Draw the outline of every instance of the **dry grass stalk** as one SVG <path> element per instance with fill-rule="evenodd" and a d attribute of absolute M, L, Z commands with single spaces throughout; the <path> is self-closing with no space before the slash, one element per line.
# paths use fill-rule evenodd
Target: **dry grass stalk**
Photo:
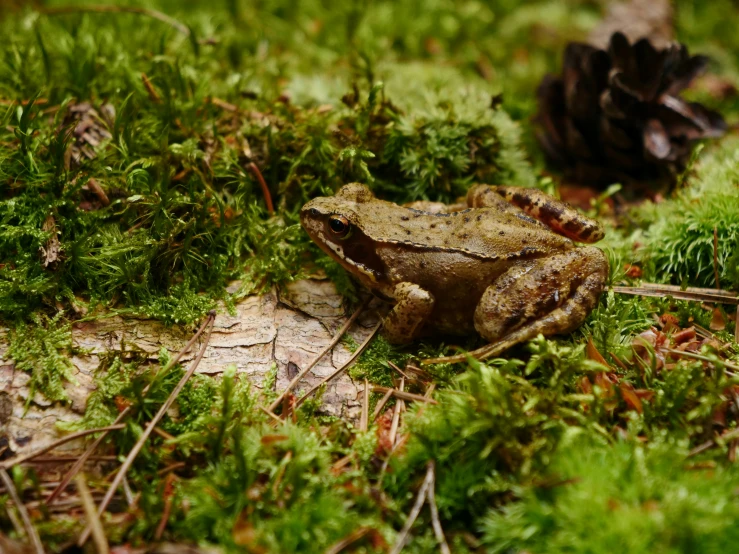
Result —
<path fill-rule="evenodd" d="M 394 445 L 396 444 L 397 434 L 399 426 L 400 415 L 401 407 L 401 402 L 399 401 L 395 404 L 389 437 L 390 443 Z M 398 392 L 403 392 L 404 387 L 405 383 L 405 379 L 401 378 L 398 388 Z"/>
<path fill-rule="evenodd" d="M 621 294 L 625 294 L 655 297 L 663 297 L 670 296 L 676 299 L 683 300 L 707 302 L 714 302 L 726 304 L 739 304 L 739 296 L 735 293 L 716 289 L 689 287 L 684 290 L 677 286 L 667 285 L 659 285 L 646 283 L 639 287 L 621 286 L 614 286 L 610 288 L 614 291 Z"/>
<path fill-rule="evenodd" d="M 151 101 L 157 104 L 161 103 L 161 97 L 156 90 L 148 77 L 145 73 L 141 73 L 141 79 L 143 84 L 146 89 Z"/>
<path fill-rule="evenodd" d="M 433 466 L 429 464 L 424 480 L 419 490 L 413 507 L 397 539 L 389 554 L 399 554 L 407 541 L 410 529 L 420 513 L 424 502 L 427 498 L 427 492 L 429 487 L 433 481 L 434 475 L 433 470 Z"/>
<path fill-rule="evenodd" d="M 325 554 L 337 554 L 345 548 L 368 534 L 372 529 L 368 527 L 360 527 L 330 547 L 325 552 Z"/>
<path fill-rule="evenodd" d="M 364 432 L 368 431 L 369 421 L 369 384 L 367 379 L 365 376 L 364 383 L 362 410 L 360 420 L 360 430 Z M 374 393 L 374 387 L 373 390 Z"/>
<path fill-rule="evenodd" d="M 154 429 L 161 419 L 169 409 L 187 382 L 191 377 L 202 359 L 209 342 L 210 337 L 215 319 L 215 311 L 211 311 L 206 321 L 209 324 L 205 339 L 198 355 L 186 373 L 177 384 L 174 389 L 152 420 L 146 427 L 141 436 L 130 452 L 117 473 L 97 511 L 100 515 L 104 512 L 113 496 L 120 485 L 123 478 Z M 78 546 L 83 546 L 90 534 L 90 527 L 88 526 L 81 535 L 78 541 Z"/>
<path fill-rule="evenodd" d="M 264 178 L 258 166 L 254 162 L 250 162 L 247 166 L 257 180 L 259 184 L 263 194 L 269 215 L 272 216 L 274 215 L 274 208 L 272 199 L 271 194 Z"/>
<path fill-rule="evenodd" d="M 304 401 L 314 393 L 322 386 L 336 377 L 345 371 L 354 363 L 378 332 L 382 324 L 382 319 L 376 325 L 368 336 L 347 361 L 335 371 L 331 374 L 323 379 L 295 402 L 295 409 L 301 405 Z"/>
<path fill-rule="evenodd" d="M 388 360 L 387 362 L 389 366 L 397 372 L 408 381 L 414 380 L 410 377 L 395 364 L 391 361 Z"/>
<path fill-rule="evenodd" d="M 427 492 L 427 497 L 430 509 L 433 529 L 442 554 L 451 554 L 449 546 L 447 542 L 439 519 L 438 508 L 435 498 L 435 462 L 432 460 L 428 462 L 428 469 L 427 471 L 431 473 L 431 480 Z"/>
<path fill-rule="evenodd" d="M 336 333 L 329 344 L 302 370 L 296 375 L 286 388 L 273 402 L 269 407 L 269 411 L 272 412 L 279 406 L 283 399 L 299 382 L 327 353 L 333 349 L 370 302 L 371 297 L 367 297 L 352 315 Z"/>
<path fill-rule="evenodd" d="M 88 487 L 83 473 L 79 473 L 75 479 L 77 487 L 88 524 L 91 528 L 93 538 L 98 554 L 109 554 L 110 550 L 103 528 L 100 518 L 96 510 L 94 501 Z"/>
<path fill-rule="evenodd" d="M 373 421 L 377 419 L 381 413 L 384 407 L 388 401 L 391 397 L 394 389 L 388 389 L 385 394 L 377 404 L 373 413 L 372 419 Z"/>
<path fill-rule="evenodd" d="M 8 469 L 14 466 L 24 463 L 50 451 L 66 443 L 88 435 L 102 432 L 104 433 L 113 430 L 120 430 L 126 426 L 122 424 L 114 424 L 110 426 L 99 428 L 80 431 L 66 436 L 36 451 L 17 458 L 7 460 L 0 463 L 0 469 Z"/>
<path fill-rule="evenodd" d="M 421 395 L 405 392 L 401 390 L 380 386 L 372 386 L 372 392 L 376 392 L 383 393 L 391 392 L 391 394 L 397 398 L 404 400 L 426 402 L 424 403 L 438 404 L 437 401 L 432 399 L 425 395 Z"/>
<path fill-rule="evenodd" d="M 676 356 L 688 358 L 721 365 L 734 371 L 739 372 L 739 366 L 730 362 L 711 358 L 690 352 L 672 349 L 670 348 L 664 348 L 663 350 L 668 353 Z"/>
<path fill-rule="evenodd" d="M 38 534 L 30 519 L 27 509 L 21 500 L 12 480 L 7 472 L 4 468 L 0 467 L 0 478 L 5 486 L 7 491 L 16 507 L 21 517 L 26 534 L 34 549 L 37 554 L 44 554 L 44 549 Z M 12 512 L 8 508 L 8 513 Z"/>

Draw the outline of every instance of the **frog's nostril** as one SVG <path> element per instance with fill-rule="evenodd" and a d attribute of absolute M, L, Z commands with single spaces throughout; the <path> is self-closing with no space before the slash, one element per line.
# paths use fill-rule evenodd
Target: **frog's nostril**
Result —
<path fill-rule="evenodd" d="M 319 215 L 319 211 L 316 209 L 315 208 L 311 208 L 309 211 L 310 215 L 315 217 Z"/>

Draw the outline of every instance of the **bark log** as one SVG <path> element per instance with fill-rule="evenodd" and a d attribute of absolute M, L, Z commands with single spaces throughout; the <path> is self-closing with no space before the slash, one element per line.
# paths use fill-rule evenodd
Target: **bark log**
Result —
<path fill-rule="evenodd" d="M 230 315 L 224 306 L 219 306 L 212 336 L 197 372 L 215 377 L 232 365 L 259 390 L 263 387 L 265 379 L 273 364 L 277 365 L 276 391 L 282 391 L 293 377 L 325 347 L 349 316 L 346 303 L 329 280 L 300 280 L 263 295 L 247 297 L 236 306 L 236 314 Z M 102 355 L 135 353 L 155 362 L 162 346 L 172 353 L 178 352 L 191 337 L 196 327 L 167 327 L 157 321 L 114 316 L 73 325 L 72 334 L 76 354 L 72 355 L 75 382 L 64 383 L 69 400 L 65 403 L 51 403 L 38 392 L 29 403 L 29 374 L 16 370 L 12 359 L 7 356 L 7 329 L 0 329 L 0 460 L 38 450 L 61 437 L 57 423 L 79 420 L 84 412 L 87 399 L 95 387 L 95 377 Z M 344 373 L 329 383 L 323 397 L 322 412 L 355 420 L 361 410 L 357 385 Z M 299 384 L 298 390 L 306 390 L 339 367 L 352 354 L 341 341 Z M 376 304 L 371 304 L 347 332 L 358 344 L 369 335 L 378 318 Z M 56 452 L 77 452 L 83 447 L 82 442 L 69 442 Z M 184 365 L 195 356 L 199 348 L 197 343 L 182 359 Z"/>

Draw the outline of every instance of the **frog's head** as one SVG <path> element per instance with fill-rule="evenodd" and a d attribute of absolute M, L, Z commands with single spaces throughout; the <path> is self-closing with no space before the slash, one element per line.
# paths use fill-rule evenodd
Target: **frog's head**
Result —
<path fill-rule="evenodd" d="M 357 182 L 343 186 L 333 197 L 319 197 L 310 201 L 303 206 L 300 213 L 301 224 L 312 240 L 346 269 L 370 286 L 380 278 L 382 270 L 382 264 L 375 252 L 375 243 L 365 231 L 365 226 L 368 222 L 367 205 L 373 202 L 378 202 L 367 187 Z"/>

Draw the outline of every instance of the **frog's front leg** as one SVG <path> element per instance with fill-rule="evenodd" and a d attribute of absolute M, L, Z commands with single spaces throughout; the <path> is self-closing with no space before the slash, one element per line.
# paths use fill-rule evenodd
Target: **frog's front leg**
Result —
<path fill-rule="evenodd" d="M 397 302 L 383 322 L 383 332 L 388 341 L 396 344 L 409 342 L 418 336 L 423 325 L 431 315 L 435 302 L 434 297 L 426 290 L 415 284 L 407 282 L 403 282 L 396 285 L 393 296 Z"/>
<path fill-rule="evenodd" d="M 558 255 L 533 261 L 528 267 L 517 267 L 511 268 L 486 289 L 476 309 L 474 319 L 475 329 L 491 343 L 469 354 L 481 360 L 498 355 L 514 345 L 534 338 L 540 334 L 547 336 L 571 332 L 580 325 L 595 306 L 604 287 L 608 274 L 608 262 L 603 252 L 593 246 L 573 249 Z M 424 360 L 422 364 L 465 361 L 467 355 Z"/>
<path fill-rule="evenodd" d="M 513 205 L 559 234 L 578 242 L 593 243 L 602 239 L 605 233 L 599 222 L 582 214 L 566 202 L 557 199 L 537 189 L 503 186 L 478 185 L 471 188 L 468 193 L 467 202 L 472 207 L 495 207 L 502 209 L 504 204 L 508 206 Z"/>

